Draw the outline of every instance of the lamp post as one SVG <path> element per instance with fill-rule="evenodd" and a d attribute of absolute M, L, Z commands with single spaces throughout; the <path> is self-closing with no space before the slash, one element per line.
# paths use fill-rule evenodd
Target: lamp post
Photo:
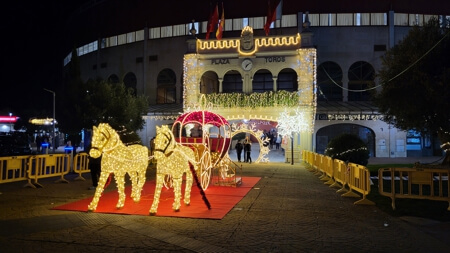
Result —
<path fill-rule="evenodd" d="M 52 141 L 53 153 L 55 153 L 55 122 L 56 124 L 55 117 L 55 105 L 56 93 L 54 91 L 50 90 L 44 88 L 44 90 L 49 92 L 53 94 L 53 121 L 52 119 L 53 127 L 53 134 Z"/>

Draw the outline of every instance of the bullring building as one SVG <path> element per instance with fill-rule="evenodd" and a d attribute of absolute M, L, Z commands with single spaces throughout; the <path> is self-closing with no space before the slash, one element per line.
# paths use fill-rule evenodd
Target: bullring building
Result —
<path fill-rule="evenodd" d="M 286 142 L 294 142 L 285 146 L 288 150 L 292 147 L 293 159 L 299 159 L 301 150 L 305 149 L 323 153 L 329 141 L 341 133 L 354 133 L 366 142 L 373 157 L 398 157 L 440 155 L 439 144 L 429 136 L 422 136 L 412 130 L 404 131 L 395 128 L 382 121 L 382 117 L 370 100 L 370 87 L 379 87 L 376 73 L 381 67 L 381 57 L 407 34 L 412 26 L 421 26 L 432 18 L 438 18 L 444 25 L 450 17 L 450 7 L 444 0 L 431 2 L 394 0 L 366 1 L 255 1 L 143 1 L 95 0 L 87 3 L 69 17 L 67 25 L 67 55 L 64 59 L 65 67 L 72 60 L 71 49 L 75 43 L 80 62 L 81 76 L 84 81 L 100 78 L 115 83 L 122 82 L 138 94 L 148 96 L 150 103 L 145 127 L 140 133 L 143 143 L 148 144 L 155 133 L 155 125 L 171 124 L 181 113 L 198 109 L 207 109 L 222 115 L 231 123 L 251 122 L 257 129 L 272 130 L 287 117 L 295 118 L 296 132 Z M 219 22 L 211 29 L 211 17 Z"/>

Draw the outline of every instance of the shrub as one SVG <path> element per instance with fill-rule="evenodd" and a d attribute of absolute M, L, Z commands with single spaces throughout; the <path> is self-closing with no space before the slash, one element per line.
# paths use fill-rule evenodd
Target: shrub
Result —
<path fill-rule="evenodd" d="M 362 165 L 364 166 L 367 165 L 369 157 L 369 151 L 366 144 L 356 135 L 352 134 L 342 134 L 332 139 L 330 142 L 329 142 L 325 151 L 325 155 L 329 156 L 334 159 L 338 159 L 346 162 L 350 162 Z"/>

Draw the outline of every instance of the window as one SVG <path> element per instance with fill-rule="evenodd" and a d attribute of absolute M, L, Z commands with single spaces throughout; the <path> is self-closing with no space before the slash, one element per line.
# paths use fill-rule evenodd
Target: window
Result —
<path fill-rule="evenodd" d="M 219 86 L 218 77 L 216 73 L 212 71 L 208 71 L 202 75 L 200 85 L 200 92 L 201 94 L 205 94 L 218 93 L 219 91 Z"/>
<path fill-rule="evenodd" d="M 291 69 L 284 69 L 278 74 L 277 83 L 277 90 L 284 90 L 292 92 L 298 90 L 297 75 L 295 71 Z"/>
<path fill-rule="evenodd" d="M 176 76 L 173 70 L 169 69 L 164 69 L 158 74 L 157 81 L 157 104 L 175 103 L 176 101 Z"/>
<path fill-rule="evenodd" d="M 118 84 L 120 81 L 119 77 L 117 75 L 113 74 L 109 76 L 108 81 L 109 83 L 114 84 Z"/>
<path fill-rule="evenodd" d="M 136 95 L 137 95 L 137 79 L 135 74 L 131 72 L 126 74 L 123 81 L 125 86 L 128 88 L 131 88 L 133 90 L 133 94 Z"/>
<path fill-rule="evenodd" d="M 374 69 L 370 64 L 366 62 L 361 61 L 353 64 L 351 66 L 348 73 L 349 82 L 348 87 L 349 90 L 348 95 L 348 101 L 366 101 L 370 100 L 370 94 L 367 89 L 374 86 L 374 81 L 375 73 Z"/>
<path fill-rule="evenodd" d="M 342 82 L 343 74 L 342 70 L 338 64 L 334 62 L 329 61 L 323 63 L 318 66 L 317 71 L 317 85 L 318 101 L 342 101 L 343 99 Z"/>
<path fill-rule="evenodd" d="M 269 91 L 273 91 L 273 78 L 271 73 L 267 70 L 260 70 L 255 73 L 252 83 L 252 88 L 253 92 L 263 93 L 264 92 Z"/>
<path fill-rule="evenodd" d="M 232 70 L 234 71 L 230 71 L 225 74 L 222 85 L 222 92 L 225 93 L 234 93 L 232 92 L 242 93 L 243 91 L 242 77 L 240 73 L 238 71 Z"/>

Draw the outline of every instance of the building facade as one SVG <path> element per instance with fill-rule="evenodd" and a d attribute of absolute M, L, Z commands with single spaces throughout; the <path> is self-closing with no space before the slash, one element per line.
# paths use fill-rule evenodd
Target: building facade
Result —
<path fill-rule="evenodd" d="M 145 116 L 146 126 L 140 134 L 144 144 L 148 144 L 155 135 L 154 125 L 170 124 L 182 112 L 194 108 L 202 95 L 239 93 L 247 95 L 259 93 L 286 91 L 293 93 L 309 90 L 304 104 L 315 105 L 311 115 L 313 128 L 310 133 L 294 138 L 296 151 L 307 148 L 322 154 L 328 142 L 337 135 L 346 132 L 355 133 L 368 144 L 371 157 L 398 157 L 432 155 L 436 144 L 428 137 L 419 135 L 412 131 L 403 131 L 396 129 L 382 121 L 382 117 L 370 101 L 370 88 L 379 86 L 376 74 L 381 67 L 381 58 L 386 51 L 404 38 L 412 26 L 423 24 L 432 18 L 439 18 L 444 25 L 450 11 L 443 1 L 436 1 L 433 5 L 416 1 L 381 1 L 369 4 L 340 4 L 327 1 L 321 5 L 311 3 L 299 4 L 294 1 L 282 1 L 282 15 L 272 23 L 269 35 L 264 35 L 267 7 L 244 8 L 258 1 L 250 1 L 240 4 L 236 1 L 224 2 L 225 18 L 223 39 L 219 40 L 212 34 L 209 40 L 204 39 L 207 31 L 210 7 L 197 6 L 201 4 L 210 5 L 206 0 L 186 6 L 185 23 L 167 19 L 163 14 L 174 10 L 158 6 L 160 15 L 156 19 L 142 21 L 136 10 L 136 19 L 130 22 L 129 28 L 124 25 L 127 21 L 122 18 L 115 35 L 112 26 L 120 21 L 111 21 L 111 27 L 105 22 L 98 29 L 108 27 L 106 34 L 91 38 L 77 48 L 83 80 L 101 78 L 113 82 L 122 82 L 140 94 L 148 96 L 150 103 L 149 113 Z M 258 120 L 279 121 L 280 108 L 260 108 L 260 112 L 254 113 L 243 107 L 233 110 L 215 105 L 217 112 L 230 120 Z M 263 41 L 272 41 L 291 38 L 293 42 L 277 43 L 269 51 L 238 48 L 223 43 L 236 43 L 242 40 L 246 29 L 251 29 L 253 38 L 250 42 Z M 311 71 L 302 72 L 298 66 L 302 65 L 299 57 L 295 63 L 293 56 L 301 50 L 314 50 L 314 63 Z M 118 9 L 119 1 L 104 1 L 102 4 L 94 4 L 78 16 L 103 11 L 110 2 Z M 197 64 L 195 78 L 186 65 L 194 57 Z M 71 61 L 71 53 L 64 60 L 64 65 Z M 143 9 L 138 6 L 129 7 L 126 3 L 121 3 L 127 8 Z M 298 95 L 300 105 L 304 96 Z M 295 45 L 296 38 L 300 44 Z"/>

